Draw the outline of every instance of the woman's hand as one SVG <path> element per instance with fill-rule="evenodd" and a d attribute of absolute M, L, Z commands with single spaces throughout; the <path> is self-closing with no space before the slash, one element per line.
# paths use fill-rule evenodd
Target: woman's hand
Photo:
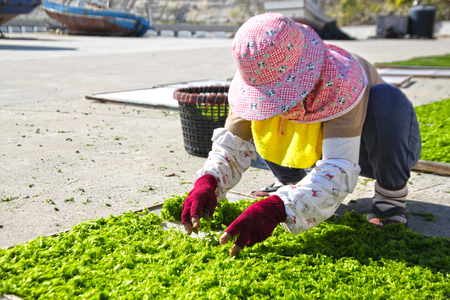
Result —
<path fill-rule="evenodd" d="M 192 231 L 197 231 L 200 226 L 200 217 L 208 218 L 212 218 L 215 209 L 217 205 L 217 197 L 215 191 L 217 187 L 217 181 L 213 175 L 204 175 L 199 177 L 194 184 L 194 188 L 190 192 L 183 204 L 183 209 L 181 217 L 182 222 L 188 235 L 190 235 Z"/>
<path fill-rule="evenodd" d="M 277 224 L 286 220 L 286 215 L 284 203 L 278 196 L 274 195 L 259 201 L 253 204 L 249 207 L 226 229 L 224 234 L 220 237 L 220 243 L 223 244 L 227 243 L 233 236 L 239 235 L 230 252 L 232 256 L 237 255 L 242 248 L 246 245 L 250 247 L 257 243 L 266 239 L 271 235 Z"/>

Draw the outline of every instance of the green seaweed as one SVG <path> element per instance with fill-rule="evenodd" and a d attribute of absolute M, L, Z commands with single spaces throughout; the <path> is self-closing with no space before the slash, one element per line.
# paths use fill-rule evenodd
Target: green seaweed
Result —
<path fill-rule="evenodd" d="M 421 159 L 431 161 L 447 163 L 450 163 L 450 98 L 438 102 L 434 102 L 430 104 L 415 107 L 416 112 L 420 128 L 422 141 L 422 150 Z"/>
<path fill-rule="evenodd" d="M 378 66 L 412 66 L 435 67 L 450 67 L 450 54 L 444 54 L 446 55 L 433 56 L 415 57 L 411 59 L 402 61 L 398 61 L 392 62 L 375 64 Z"/>
<path fill-rule="evenodd" d="M 213 215 L 211 222 L 207 226 L 213 229 L 223 229 L 230 224 L 249 206 L 258 200 L 242 200 L 238 202 L 230 202 L 226 199 L 222 201 L 219 201 Z M 182 205 L 184 201 L 188 195 L 188 193 L 183 194 L 185 195 L 171 197 L 165 200 L 161 211 L 161 215 L 163 219 L 171 221 L 173 220 L 177 221 L 181 221 Z M 205 227 L 205 222 L 202 218 L 201 225 Z"/>
<path fill-rule="evenodd" d="M 310 230 L 298 235 L 289 234 L 279 226 L 268 239 L 250 248 L 246 246 L 237 257 L 229 257 L 230 244 L 220 245 L 218 241 L 219 235 L 211 232 L 203 239 L 188 235 L 177 229 L 163 230 L 161 226 L 162 218 L 152 212 L 142 216 L 129 212 L 119 216 L 114 216 L 76 225 L 69 231 L 54 237 L 41 237 L 13 248 L 0 250 L 0 293 L 14 294 L 26 299 L 263 299 L 445 299 L 450 293 L 450 242 L 442 237 L 427 237 L 404 228 L 402 224 L 390 225 L 381 230 L 366 221 L 364 217 L 354 212 L 322 223 Z M 171 212 L 180 208 L 186 195 L 166 199 L 172 202 Z M 251 201 L 244 201 L 236 204 L 248 205 Z"/>

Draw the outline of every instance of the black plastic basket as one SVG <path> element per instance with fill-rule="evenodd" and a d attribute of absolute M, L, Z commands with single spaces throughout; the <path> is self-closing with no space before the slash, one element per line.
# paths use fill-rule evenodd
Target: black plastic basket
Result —
<path fill-rule="evenodd" d="M 224 127 L 228 114 L 228 93 L 229 85 L 223 86 L 218 85 L 214 86 L 208 86 L 181 88 L 174 91 L 173 98 L 178 101 L 185 149 L 189 153 L 196 156 L 207 157 L 212 147 L 212 143 L 211 139 L 213 134 L 214 129 Z"/>

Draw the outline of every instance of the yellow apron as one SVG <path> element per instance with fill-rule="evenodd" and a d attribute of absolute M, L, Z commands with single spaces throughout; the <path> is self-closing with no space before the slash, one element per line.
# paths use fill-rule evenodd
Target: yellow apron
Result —
<path fill-rule="evenodd" d="M 265 120 L 257 121 L 252 121 L 252 133 L 257 152 L 266 160 L 282 166 L 294 168 L 308 168 L 314 165 L 322 156 L 322 143 L 323 139 L 322 128 L 322 122 L 315 123 L 303 124 L 283 119 L 279 115 Z"/>

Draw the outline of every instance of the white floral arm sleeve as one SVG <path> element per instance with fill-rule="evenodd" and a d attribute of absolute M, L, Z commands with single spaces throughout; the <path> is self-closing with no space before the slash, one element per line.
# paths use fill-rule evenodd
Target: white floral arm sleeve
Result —
<path fill-rule="evenodd" d="M 331 217 L 339 206 L 344 198 L 353 191 L 356 185 L 360 169 L 358 163 L 359 155 L 360 137 L 353 138 L 341 138 L 325 139 L 323 145 L 323 159 L 317 162 L 315 168 L 302 180 L 297 185 L 285 186 L 281 188 L 277 191 L 277 195 L 284 201 L 287 217 L 286 222 L 281 224 L 292 233 L 297 234 L 310 229 L 325 220 Z"/>
<path fill-rule="evenodd" d="M 212 148 L 204 165 L 204 167 L 197 172 L 198 176 L 209 174 L 217 178 L 218 184 L 216 191 L 219 200 L 224 199 L 228 190 L 232 188 L 240 181 L 243 172 L 247 170 L 250 166 L 252 159 L 256 159 L 256 150 L 253 144 L 249 141 L 244 140 L 228 131 L 224 128 L 219 128 L 214 130 L 212 139 L 213 143 Z"/>

